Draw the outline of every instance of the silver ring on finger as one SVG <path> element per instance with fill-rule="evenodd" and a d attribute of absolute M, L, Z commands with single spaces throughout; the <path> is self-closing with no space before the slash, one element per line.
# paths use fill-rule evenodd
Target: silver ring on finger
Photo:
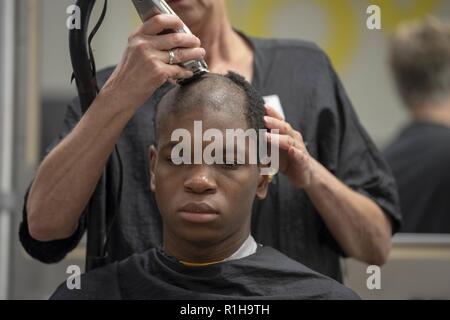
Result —
<path fill-rule="evenodd" d="M 169 64 L 172 65 L 174 64 L 175 60 L 175 54 L 174 49 L 173 51 L 172 49 L 168 51 L 169 57 Z"/>

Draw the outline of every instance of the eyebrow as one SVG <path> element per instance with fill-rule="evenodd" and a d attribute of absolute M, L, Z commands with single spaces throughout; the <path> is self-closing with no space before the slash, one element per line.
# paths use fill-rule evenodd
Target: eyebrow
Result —
<path fill-rule="evenodd" d="M 244 150 L 241 149 L 237 143 L 234 143 L 232 149 L 229 149 L 227 143 L 224 143 L 223 149 L 222 149 L 224 153 L 231 151 L 235 152 L 238 151 L 248 151 L 247 148 L 244 148 Z M 180 143 L 179 141 L 171 141 L 167 143 L 166 143 L 161 146 L 161 150 L 164 149 L 168 148 L 172 148 L 174 147 Z M 210 143 L 212 143 L 211 141 Z M 157 143 L 156 145 L 158 145 Z"/>
<path fill-rule="evenodd" d="M 167 149 L 168 148 L 172 148 L 179 144 L 180 142 L 171 141 L 161 146 L 161 150 Z"/>

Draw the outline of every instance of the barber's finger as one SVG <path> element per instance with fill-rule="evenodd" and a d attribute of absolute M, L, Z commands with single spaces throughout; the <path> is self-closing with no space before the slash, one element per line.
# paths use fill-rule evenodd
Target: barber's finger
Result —
<path fill-rule="evenodd" d="M 304 144 L 300 141 L 299 141 L 288 135 L 285 135 L 273 133 L 267 133 L 267 138 L 268 142 L 273 143 L 271 142 L 277 141 L 280 149 L 283 150 L 287 151 L 291 148 L 297 148 L 301 150 L 304 150 L 305 148 Z"/>
<path fill-rule="evenodd" d="M 175 65 L 167 65 L 168 78 L 177 80 L 180 79 L 187 79 L 193 77 L 193 72 L 189 70 L 179 66 Z"/>
<path fill-rule="evenodd" d="M 285 120 L 285 118 L 279 113 L 274 109 L 271 107 L 267 105 L 265 107 L 266 111 L 266 115 L 273 117 L 280 120 Z"/>
<path fill-rule="evenodd" d="M 174 55 L 174 59 L 172 63 L 173 64 L 178 64 L 193 60 L 197 60 L 202 59 L 205 57 L 206 53 L 205 49 L 201 48 L 196 48 L 186 49 L 178 48 L 176 49 L 172 49 L 172 51 Z M 159 50 L 158 55 L 160 58 L 160 60 L 167 64 L 170 62 L 170 55 L 169 51 L 160 51 Z"/>
<path fill-rule="evenodd" d="M 174 85 L 177 85 L 177 80 L 173 79 L 170 79 L 169 77 L 168 82 L 169 82 Z"/>
<path fill-rule="evenodd" d="M 279 130 L 279 133 L 288 135 L 299 141 L 303 144 L 303 137 L 300 132 L 296 131 L 292 127 L 288 122 L 271 117 L 265 115 L 264 120 L 267 128 L 270 129 L 274 130 L 275 129 Z"/>
<path fill-rule="evenodd" d="M 149 19 L 140 27 L 139 32 L 140 32 L 146 35 L 156 35 L 160 33 L 165 30 L 180 30 L 183 26 L 183 22 L 178 16 L 169 14 L 159 14 Z"/>
<path fill-rule="evenodd" d="M 299 149 L 292 147 L 288 150 L 288 155 L 291 160 L 295 163 L 300 164 L 306 164 L 309 158 L 307 154 L 303 151 Z"/>
<path fill-rule="evenodd" d="M 278 119 L 270 116 L 265 116 L 264 119 L 265 124 L 268 129 L 278 129 L 280 134 L 285 134 L 293 136 L 293 131 L 294 131 L 289 123 L 283 120 Z"/>
<path fill-rule="evenodd" d="M 181 33 L 170 33 L 172 34 L 167 34 L 159 36 L 155 36 L 152 44 L 155 49 L 162 50 L 168 50 L 176 48 L 193 48 L 200 47 L 201 43 L 199 39 L 195 36 L 191 34 Z"/>

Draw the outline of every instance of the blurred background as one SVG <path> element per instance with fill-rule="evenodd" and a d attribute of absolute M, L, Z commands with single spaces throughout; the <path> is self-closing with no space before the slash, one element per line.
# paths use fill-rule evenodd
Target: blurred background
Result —
<path fill-rule="evenodd" d="M 45 149 L 56 136 L 61 126 L 67 104 L 76 94 L 75 85 L 71 84 L 71 67 L 68 47 L 67 8 L 74 0 L 0 0 L 0 58 L 0 112 L 0 176 L 1 180 L 0 207 L 0 299 L 46 299 L 67 276 L 66 267 L 73 264 L 84 267 L 84 249 L 83 244 L 58 265 L 44 265 L 31 259 L 23 250 L 18 240 L 17 230 L 21 219 L 24 192 L 33 178 L 37 166 L 41 160 Z M 444 20 L 450 20 L 450 0 L 227 0 L 234 26 L 253 36 L 302 39 L 316 42 L 329 54 L 342 80 L 362 122 L 380 148 L 386 146 L 407 121 L 407 114 L 397 93 L 387 63 L 387 51 L 388 37 L 401 22 L 423 18 L 431 14 Z M 350 259 L 343 262 L 347 284 L 364 298 L 373 299 L 450 298 L 450 239 L 445 235 L 409 235 L 397 236 L 389 263 L 382 270 L 381 290 L 368 290 L 366 266 Z M 98 70 L 117 63 L 126 45 L 128 34 L 141 23 L 130 0 L 110 0 L 107 16 L 93 43 Z M 369 30 L 365 24 L 369 16 L 366 11 L 370 4 L 380 5 L 382 15 L 382 30 Z M 97 1 L 96 16 L 100 13 L 103 1 Z"/>

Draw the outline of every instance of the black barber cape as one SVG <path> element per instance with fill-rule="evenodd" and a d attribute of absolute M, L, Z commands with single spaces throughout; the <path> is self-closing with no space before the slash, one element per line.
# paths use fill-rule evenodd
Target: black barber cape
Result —
<path fill-rule="evenodd" d="M 121 262 L 117 262 L 83 275 L 81 279 L 81 290 L 68 290 L 66 283 L 62 284 L 50 299 L 61 300 L 78 299 L 85 300 L 99 299 L 114 300 L 122 299 L 129 300 L 177 300 L 272 299 L 360 299 L 356 294 L 336 281 L 315 272 L 269 247 L 259 247 L 256 253 L 243 259 L 229 261 L 202 267 L 189 267 L 180 263 L 174 258 L 169 256 L 160 248 L 151 249 L 141 254 L 136 254 Z"/>

